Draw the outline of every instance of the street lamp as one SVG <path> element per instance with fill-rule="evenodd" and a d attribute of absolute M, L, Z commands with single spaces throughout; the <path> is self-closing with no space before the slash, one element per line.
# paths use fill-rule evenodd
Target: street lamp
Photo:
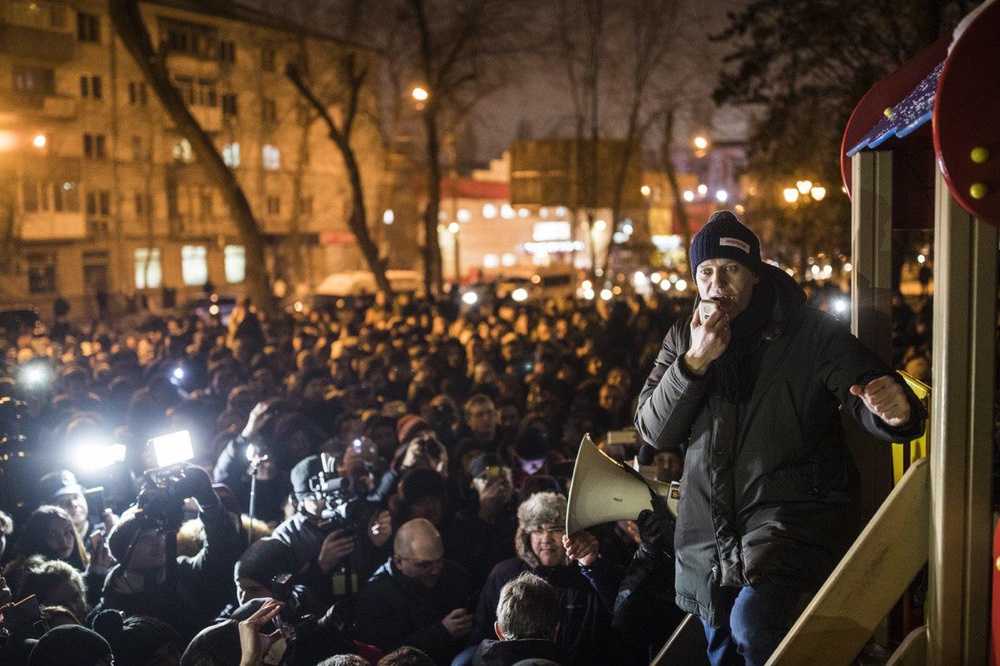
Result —
<path fill-rule="evenodd" d="M 429 97 L 429 93 L 425 88 L 418 86 L 412 89 L 411 95 L 416 103 L 415 105 L 417 110 L 423 110 L 425 104 Z"/>
<path fill-rule="evenodd" d="M 827 193 L 826 187 L 807 179 L 795 181 L 794 187 L 790 185 L 785 187 L 781 190 L 783 199 L 793 210 L 793 216 L 801 227 L 799 233 L 800 268 L 805 275 L 805 259 L 808 255 L 806 229 L 805 206 L 811 203 L 822 201 Z M 828 271 L 817 266 L 812 266 L 811 273 L 814 278 L 828 278 L 832 272 L 832 268 Z"/>

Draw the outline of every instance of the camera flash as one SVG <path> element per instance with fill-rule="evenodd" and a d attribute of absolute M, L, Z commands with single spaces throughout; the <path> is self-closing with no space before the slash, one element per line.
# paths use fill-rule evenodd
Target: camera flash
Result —
<path fill-rule="evenodd" d="M 189 431 L 183 430 L 153 438 L 148 441 L 152 446 L 158 467 L 164 467 L 188 460 L 193 458 L 193 448 Z"/>

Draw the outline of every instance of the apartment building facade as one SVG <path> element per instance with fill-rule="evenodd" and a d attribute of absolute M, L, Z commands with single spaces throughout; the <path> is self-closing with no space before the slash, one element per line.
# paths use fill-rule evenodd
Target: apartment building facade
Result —
<path fill-rule="evenodd" d="M 31 303 L 45 310 L 58 296 L 69 300 L 77 315 L 94 313 L 99 295 L 108 294 L 112 305 L 138 293 L 159 304 L 165 292 L 175 292 L 178 301 L 205 291 L 240 294 L 248 270 L 243 245 L 219 191 L 212 185 L 186 139 L 177 130 L 114 31 L 105 0 L 5 0 L 0 6 L 0 267 L 0 303 Z M 283 73 L 289 61 L 305 72 L 337 121 L 345 98 L 343 67 L 347 55 L 370 73 L 362 94 L 352 142 L 358 153 L 371 218 L 380 219 L 391 184 L 385 168 L 386 155 L 377 124 L 377 52 L 302 29 L 273 17 L 228 3 L 198 3 L 187 0 L 156 0 L 142 3 L 141 10 L 154 46 L 167 53 L 167 66 L 175 87 L 241 184 L 267 245 L 267 270 L 288 293 L 307 288 L 332 271 L 362 267 L 361 257 L 346 226 L 352 198 L 344 165 L 325 128 Z M 372 225 L 377 241 L 384 242 L 385 225 Z"/>

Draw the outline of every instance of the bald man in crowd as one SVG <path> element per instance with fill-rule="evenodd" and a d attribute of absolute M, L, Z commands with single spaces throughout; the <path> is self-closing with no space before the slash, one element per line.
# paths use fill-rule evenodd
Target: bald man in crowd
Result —
<path fill-rule="evenodd" d="M 472 592 L 468 574 L 460 565 L 444 558 L 444 550 L 438 530 L 426 519 L 414 519 L 404 524 L 395 536 L 393 556 L 376 571 L 359 595 L 357 608 L 355 638 L 389 652 L 405 644 L 426 652 L 436 663 L 448 663 L 462 648 L 474 619 L 468 609 Z"/>

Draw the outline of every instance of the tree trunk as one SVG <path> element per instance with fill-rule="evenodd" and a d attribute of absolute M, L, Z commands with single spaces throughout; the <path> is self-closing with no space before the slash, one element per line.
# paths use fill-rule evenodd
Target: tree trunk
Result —
<path fill-rule="evenodd" d="M 671 191 L 672 198 L 673 218 L 676 222 L 683 240 L 684 253 L 687 258 L 691 242 L 691 236 L 690 223 L 679 186 L 676 170 L 671 154 L 674 114 L 674 109 L 669 109 L 666 114 L 664 129 L 663 148 L 663 166 Z M 692 271 L 696 267 L 690 267 Z"/>
<path fill-rule="evenodd" d="M 440 208 L 442 172 L 440 164 L 440 140 L 438 135 L 437 118 L 428 108 L 423 116 L 426 134 L 426 145 L 428 165 L 427 177 L 427 202 L 423 216 L 425 239 L 423 251 L 425 267 L 425 287 L 428 294 L 441 293 L 443 282 L 441 249 L 438 239 L 438 220 Z"/>
<path fill-rule="evenodd" d="M 387 260 L 379 256 L 378 247 L 371 237 L 367 224 L 367 215 L 360 169 L 354 149 L 350 144 L 351 121 L 353 117 L 353 111 L 349 111 L 345 116 L 344 129 L 338 128 L 326 109 L 302 79 L 296 67 L 290 63 L 285 70 L 286 75 L 312 107 L 318 112 L 328 129 L 328 135 L 339 150 L 349 178 L 352 195 L 352 210 L 348 221 L 348 225 L 356 240 L 364 258 L 376 281 L 378 288 L 391 294 L 392 289 L 386 275 Z M 351 110 L 355 108 L 363 76 L 355 81 L 351 73 L 349 83 L 351 100 L 348 105 Z"/>
<path fill-rule="evenodd" d="M 268 314 L 274 314 L 276 307 L 270 288 L 270 279 L 267 273 L 263 238 L 248 201 L 236 177 L 225 164 L 211 139 L 191 114 L 172 82 L 166 64 L 166 52 L 154 50 L 151 37 L 142 18 L 138 0 L 109 0 L 109 13 L 116 33 L 138 66 L 178 130 L 189 142 L 211 181 L 219 190 L 228 206 L 246 252 L 246 279 L 248 293 L 258 307 Z"/>

